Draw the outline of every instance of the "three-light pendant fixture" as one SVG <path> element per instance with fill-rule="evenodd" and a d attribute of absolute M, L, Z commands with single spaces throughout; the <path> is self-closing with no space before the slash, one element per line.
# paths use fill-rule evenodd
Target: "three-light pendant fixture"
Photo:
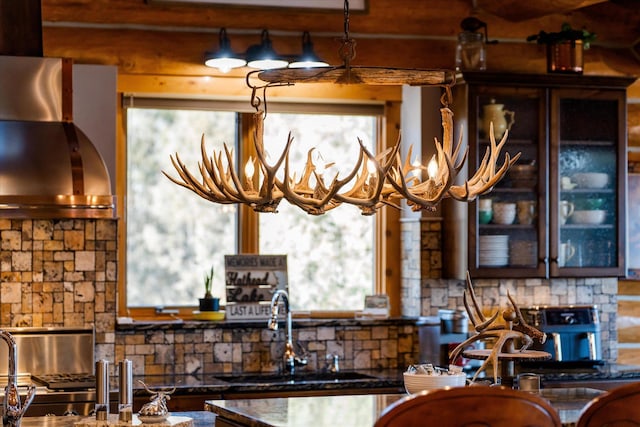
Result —
<path fill-rule="evenodd" d="M 219 33 L 219 45 L 217 50 L 209 51 L 205 53 L 205 65 L 213 68 L 217 68 L 222 72 L 227 72 L 234 68 L 246 66 L 256 69 L 265 70 L 280 68 L 299 68 L 324 67 L 330 65 L 318 57 L 314 51 L 309 31 L 305 31 L 302 36 L 302 53 L 298 55 L 280 55 L 273 49 L 268 30 L 262 30 L 260 44 L 256 44 L 249 47 L 244 54 L 237 53 L 231 49 L 231 44 L 225 28 L 222 28 Z"/>

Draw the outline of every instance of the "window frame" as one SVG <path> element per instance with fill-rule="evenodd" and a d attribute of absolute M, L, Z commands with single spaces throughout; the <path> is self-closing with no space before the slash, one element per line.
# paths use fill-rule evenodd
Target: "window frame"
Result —
<path fill-rule="evenodd" d="M 204 84 L 207 80 L 189 85 L 179 78 L 179 83 L 165 77 L 157 76 L 149 88 L 149 82 L 137 76 L 120 75 L 119 88 L 118 119 L 120 124 L 117 135 L 116 194 L 119 201 L 126 200 L 126 106 L 131 105 L 131 96 L 144 97 L 159 97 L 170 106 L 172 98 L 188 99 L 195 102 L 227 102 L 230 108 L 241 113 L 239 134 L 241 141 L 241 165 L 252 151 L 253 141 L 252 108 L 249 103 L 249 95 L 245 98 L 239 98 L 236 86 L 243 83 L 245 79 L 219 79 L 221 84 Z M 323 106 L 340 109 L 340 105 L 353 104 L 382 106 L 382 114 L 378 121 L 378 152 L 396 143 L 400 126 L 401 87 L 389 87 L 379 88 L 368 86 L 343 86 L 307 84 L 288 89 L 286 101 L 300 107 L 310 102 L 314 103 L 314 107 Z M 401 235 L 400 230 L 400 210 L 384 206 L 376 214 L 375 223 L 374 280 L 376 293 L 383 293 L 389 295 L 392 317 L 400 314 Z M 190 320 L 194 307 L 166 307 L 161 312 L 153 307 L 127 307 L 126 287 L 126 207 L 124 203 L 117 203 L 120 222 L 118 240 L 118 316 L 144 320 L 172 320 L 176 318 Z M 238 211 L 238 253 L 258 253 L 258 214 L 247 206 L 241 205 Z M 294 317 L 354 317 L 355 311 L 306 312 L 294 313 Z M 277 101 L 281 96 L 276 92 L 269 101 Z M 227 97 L 229 93 L 235 94 L 232 98 Z M 208 95 L 202 96 L 204 90 Z"/>

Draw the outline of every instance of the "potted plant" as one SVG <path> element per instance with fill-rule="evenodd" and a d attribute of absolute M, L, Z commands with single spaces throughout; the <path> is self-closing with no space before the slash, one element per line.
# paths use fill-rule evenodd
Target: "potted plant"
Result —
<path fill-rule="evenodd" d="M 573 29 L 570 24 L 565 22 L 563 23 L 559 32 L 551 32 L 541 31 L 537 34 L 531 35 L 527 37 L 527 41 L 536 41 L 540 44 L 546 45 L 547 53 L 547 72 L 570 73 L 583 73 L 583 51 L 590 48 L 590 44 L 596 39 L 596 34 L 585 29 Z"/>
<path fill-rule="evenodd" d="M 199 309 L 201 312 L 208 311 L 219 311 L 219 298 L 214 298 L 211 292 L 212 288 L 212 284 L 214 273 L 214 269 L 215 268 L 211 267 L 210 272 L 205 275 L 204 286 L 205 284 L 205 293 L 204 298 L 199 298 Z"/>

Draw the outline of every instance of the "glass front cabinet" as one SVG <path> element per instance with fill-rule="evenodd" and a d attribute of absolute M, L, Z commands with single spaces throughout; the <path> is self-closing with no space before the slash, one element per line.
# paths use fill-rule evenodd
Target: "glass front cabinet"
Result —
<path fill-rule="evenodd" d="M 472 277 L 576 277 L 625 276 L 626 110 L 626 87 L 633 82 L 632 78 L 565 75 L 532 75 L 477 72 L 464 74 L 457 85 L 457 100 L 464 99 L 468 124 L 469 162 L 476 168 L 491 145 L 491 130 L 497 142 L 507 132 L 507 141 L 501 153 L 520 154 L 518 162 L 492 191 L 469 204 L 468 267 Z"/>

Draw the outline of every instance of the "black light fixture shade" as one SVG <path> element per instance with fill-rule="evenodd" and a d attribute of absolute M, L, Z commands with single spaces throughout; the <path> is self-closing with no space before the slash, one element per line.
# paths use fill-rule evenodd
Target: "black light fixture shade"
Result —
<path fill-rule="evenodd" d="M 205 65 L 209 67 L 216 68 L 225 73 L 231 69 L 241 67 L 246 65 L 247 61 L 239 55 L 231 50 L 229 38 L 227 37 L 226 28 L 221 28 L 219 35 L 219 47 L 217 51 L 205 52 Z"/>
<path fill-rule="evenodd" d="M 272 47 L 267 30 L 266 29 L 262 31 L 261 41 L 261 45 L 254 45 L 249 47 L 246 54 L 247 66 L 258 69 L 266 70 L 270 69 L 287 67 L 288 62 L 276 53 Z"/>
<path fill-rule="evenodd" d="M 321 59 L 320 59 L 315 52 L 313 48 L 313 44 L 310 37 L 310 33 L 308 31 L 304 31 L 302 38 L 302 54 L 293 62 L 289 64 L 289 68 L 304 68 L 325 67 L 330 65 Z"/>

